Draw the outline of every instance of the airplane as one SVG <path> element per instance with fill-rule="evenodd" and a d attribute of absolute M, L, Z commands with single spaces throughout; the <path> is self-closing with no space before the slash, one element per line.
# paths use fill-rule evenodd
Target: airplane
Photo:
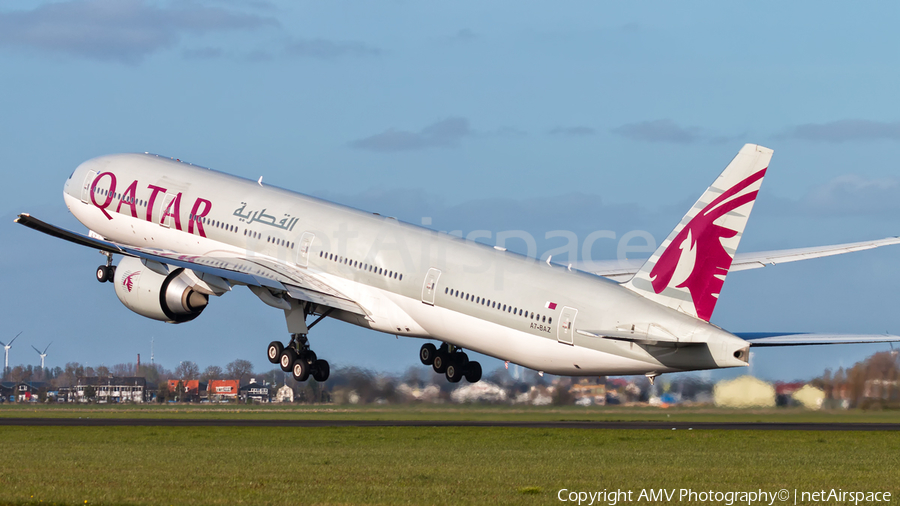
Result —
<path fill-rule="evenodd" d="M 311 349 L 308 333 L 326 317 L 393 335 L 430 340 L 421 346 L 419 360 L 452 382 L 481 380 L 482 366 L 466 354 L 467 349 L 544 373 L 573 376 L 646 375 L 651 381 L 662 373 L 749 366 L 751 347 L 900 341 L 900 337 L 889 335 L 840 335 L 801 333 L 731 333 L 709 322 L 728 272 L 897 244 L 900 237 L 822 247 L 740 254 L 735 253 L 774 151 L 747 143 L 643 265 L 600 262 L 592 273 L 543 261 L 305 195 L 154 154 L 114 154 L 91 159 L 79 165 L 65 182 L 63 197 L 68 208 L 88 230 L 87 235 L 60 228 L 23 213 L 14 221 L 52 236 L 101 251 L 107 260 L 95 270 L 98 282 L 112 282 L 120 302 L 139 315 L 170 323 L 184 323 L 199 317 L 213 296 L 221 296 L 238 286 L 246 286 L 265 304 L 283 310 L 290 341 L 268 344 L 266 358 L 299 381 L 327 381 L 331 366 Z"/>

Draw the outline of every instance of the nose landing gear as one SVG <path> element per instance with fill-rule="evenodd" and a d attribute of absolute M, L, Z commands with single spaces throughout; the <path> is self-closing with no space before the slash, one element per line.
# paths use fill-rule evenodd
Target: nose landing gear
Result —
<path fill-rule="evenodd" d="M 431 343 L 426 343 L 420 348 L 419 357 L 421 362 L 425 365 L 430 365 L 436 373 L 444 374 L 449 382 L 457 383 L 464 377 L 468 382 L 473 383 L 480 381 L 482 374 L 482 369 L 480 363 L 476 361 L 470 361 L 467 355 L 460 348 L 444 343 L 438 348 Z"/>

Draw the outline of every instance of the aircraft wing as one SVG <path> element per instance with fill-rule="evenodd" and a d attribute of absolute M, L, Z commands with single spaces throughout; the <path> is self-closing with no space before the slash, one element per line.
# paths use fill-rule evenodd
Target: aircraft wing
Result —
<path fill-rule="evenodd" d="M 891 237 L 882 239 L 826 246 L 767 251 L 763 252 L 739 253 L 734 256 L 730 271 L 736 271 L 760 268 L 777 264 L 830 256 L 871 249 L 900 243 L 900 237 Z M 606 261 L 583 263 L 579 265 L 579 269 L 618 281 L 628 281 L 641 267 L 644 261 L 613 260 Z"/>
<path fill-rule="evenodd" d="M 733 333 L 738 337 L 748 341 L 752 347 L 790 346 L 838 344 L 881 343 L 900 342 L 900 336 L 890 335 L 871 335 L 799 333 Z"/>
<path fill-rule="evenodd" d="M 13 221 L 38 231 L 77 244 L 116 254 L 135 257 L 145 260 L 192 270 L 198 273 L 213 275 L 235 283 L 243 284 L 253 287 L 262 287 L 285 292 L 295 298 L 367 316 L 367 311 L 355 302 L 305 270 L 296 268 L 261 257 L 249 256 L 209 256 L 187 255 L 174 252 L 133 246 L 111 242 L 70 231 L 44 222 L 27 214 L 21 214 Z"/>

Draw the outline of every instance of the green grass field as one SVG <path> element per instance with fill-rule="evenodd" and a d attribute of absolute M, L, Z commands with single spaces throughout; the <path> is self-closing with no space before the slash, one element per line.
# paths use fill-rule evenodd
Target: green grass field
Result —
<path fill-rule="evenodd" d="M 900 432 L 880 432 L 664 430 L 606 430 L 456 427 L 303 428 L 199 427 L 50 427 L 0 426 L 0 504 L 249 504 L 558 504 L 557 491 L 633 490 L 635 498 L 642 488 L 729 491 L 800 489 L 886 490 L 900 496 Z M 812 413 L 792 410 L 726 411 L 707 409 L 602 409 L 475 407 L 234 407 L 88 407 L 84 408 L 3 406 L 0 416 L 323 418 L 417 419 L 578 420 L 817 421 L 897 422 L 896 412 Z"/>
<path fill-rule="evenodd" d="M 615 431 L 470 428 L 340 428 L 298 429 L 122 427 L 102 428 L 4 427 L 0 456 L 0 504 L 426 504 L 554 504 L 559 489 L 582 490 L 661 488 L 692 488 L 696 490 L 818 489 L 887 490 L 900 494 L 900 433 L 701 431 Z"/>
<path fill-rule="evenodd" d="M 583 407 L 575 406 L 553 407 L 470 405 L 443 405 L 437 404 L 366 406 L 334 405 L 214 405 L 204 404 L 90 405 L 74 406 L 70 404 L 32 406 L 21 404 L 0 405 L 0 417 L 42 417 L 150 418 L 251 419 L 385 420 L 493 420 L 516 421 L 522 420 L 545 421 L 694 421 L 717 422 L 781 422 L 814 423 L 821 422 L 900 423 L 900 410 L 875 411 L 855 410 L 814 411 L 799 408 L 751 409 L 726 409 L 710 407 L 672 407 L 665 409 L 650 407 Z"/>

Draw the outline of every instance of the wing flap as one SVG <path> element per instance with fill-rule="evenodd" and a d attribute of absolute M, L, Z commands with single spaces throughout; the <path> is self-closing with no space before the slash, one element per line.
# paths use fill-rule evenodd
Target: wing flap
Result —
<path fill-rule="evenodd" d="M 366 317 L 369 317 L 365 310 L 358 304 L 350 299 L 342 298 L 332 295 L 307 289 L 300 287 L 287 284 L 285 286 L 289 295 L 295 299 L 307 301 L 318 305 L 322 305 L 345 311 Z"/>

